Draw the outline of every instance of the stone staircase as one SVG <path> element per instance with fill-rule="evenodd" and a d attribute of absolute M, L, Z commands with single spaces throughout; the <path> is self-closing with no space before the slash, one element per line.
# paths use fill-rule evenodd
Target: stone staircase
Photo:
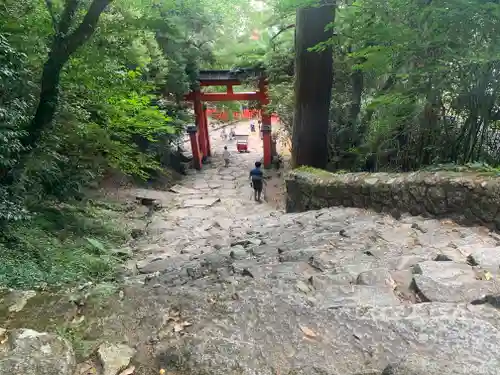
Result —
<path fill-rule="evenodd" d="M 448 220 L 439 221 L 404 215 L 397 218 L 361 209 L 339 207 L 291 214 L 274 210 L 270 205 L 254 203 L 246 177 L 256 153 L 235 155 L 230 167 L 226 169 L 217 157 L 201 172 L 191 172 L 182 184 L 167 192 L 146 192 L 163 204 L 149 219 L 143 236 L 130 245 L 134 255 L 128 266 L 124 285 L 106 298 L 94 298 L 92 289 L 79 313 L 86 318 L 73 328 L 72 334 L 93 351 L 74 368 L 74 355 L 52 335 L 46 344 L 61 349 L 42 358 L 32 353 L 36 333 L 11 331 L 14 339 L 0 354 L 0 375 L 16 373 L 12 369 L 28 357 L 37 370 L 23 373 L 42 375 L 127 375 L 154 375 L 162 369 L 166 375 L 441 375 L 497 374 L 500 365 L 500 315 L 498 309 L 498 273 L 500 265 L 500 237 L 485 228 L 460 226 Z M 42 307 L 28 304 L 8 325 L 10 330 L 31 324 L 28 328 L 54 332 L 54 325 L 39 323 L 41 314 L 60 316 L 67 295 L 50 296 Z"/>

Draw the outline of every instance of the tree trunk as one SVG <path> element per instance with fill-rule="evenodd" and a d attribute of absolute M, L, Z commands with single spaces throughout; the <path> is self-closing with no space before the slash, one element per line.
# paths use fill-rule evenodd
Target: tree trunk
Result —
<path fill-rule="evenodd" d="M 49 55 L 43 69 L 40 96 L 39 101 L 35 115 L 30 123 L 25 130 L 27 134 L 22 140 L 23 146 L 25 146 L 27 151 L 21 161 L 21 165 L 24 159 L 36 146 L 45 131 L 49 130 L 53 122 L 58 105 L 60 76 L 63 68 L 74 52 L 80 47 L 87 42 L 94 32 L 101 14 L 107 6 L 113 0 L 93 0 L 89 7 L 87 12 L 82 21 L 73 32 L 68 33 L 73 23 L 76 12 L 78 8 L 79 0 L 67 0 L 59 22 L 54 27 L 56 31 Z"/>
<path fill-rule="evenodd" d="M 292 162 L 294 167 L 305 165 L 325 169 L 328 162 L 328 140 L 329 114 L 333 76 L 333 60 L 332 49 L 328 47 L 320 52 L 308 50 L 319 43 L 324 42 L 333 37 L 333 30 L 325 30 L 326 26 L 334 21 L 335 15 L 335 6 L 331 1 L 322 0 L 319 6 L 298 9 L 296 14 L 295 63 L 295 105 L 292 140 Z"/>
<path fill-rule="evenodd" d="M 59 84 L 61 71 L 66 61 L 61 61 L 51 55 L 45 63 L 42 75 L 41 88 L 38 107 L 32 120 L 29 126 L 26 130 L 27 134 L 22 143 L 29 148 L 33 148 L 41 137 L 44 130 L 48 125 L 52 123 L 54 117 L 57 109 L 59 93 Z"/>

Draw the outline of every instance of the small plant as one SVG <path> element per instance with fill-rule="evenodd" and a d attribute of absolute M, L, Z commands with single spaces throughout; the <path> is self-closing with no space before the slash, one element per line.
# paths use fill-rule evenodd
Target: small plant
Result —
<path fill-rule="evenodd" d="M 84 338 L 82 334 L 77 327 L 73 327 L 69 325 L 64 325 L 56 328 L 57 335 L 69 341 L 74 349 L 76 357 L 79 359 L 83 359 L 88 357 L 91 353 L 93 349 L 92 343 L 84 340 Z"/>
<path fill-rule="evenodd" d="M 32 219 L 12 223 L 3 229 L 0 238 L 0 285 L 16 288 L 33 288 L 89 281 L 110 281 L 116 279 L 119 260 L 111 254 L 110 249 L 125 241 L 126 236 L 116 224 L 116 220 L 107 212 L 83 205 L 79 206 L 63 205 L 59 207 L 40 207 L 32 213 Z"/>

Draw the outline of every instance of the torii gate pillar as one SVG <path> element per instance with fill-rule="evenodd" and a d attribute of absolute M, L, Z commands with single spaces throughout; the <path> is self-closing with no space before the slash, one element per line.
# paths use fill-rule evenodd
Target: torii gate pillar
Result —
<path fill-rule="evenodd" d="M 263 160 L 264 168 L 270 168 L 272 163 L 272 132 L 271 115 L 268 113 L 267 106 L 269 103 L 267 82 L 263 78 L 259 82 L 259 91 L 261 95 L 261 101 L 260 99 L 261 109 L 262 124 L 263 146 Z"/>
<path fill-rule="evenodd" d="M 186 129 L 189 135 L 191 144 L 192 152 L 193 167 L 198 170 L 201 170 L 202 164 L 202 158 L 200 153 L 197 132 L 197 127 L 195 126 L 190 126 Z"/>
<path fill-rule="evenodd" d="M 201 154 L 201 160 L 208 156 L 207 144 L 208 130 L 206 124 L 205 114 L 202 102 L 201 101 L 201 92 L 197 89 L 194 93 L 194 108 L 196 125 L 198 130 L 198 139 L 199 147 Z"/>
<path fill-rule="evenodd" d="M 203 110 L 204 126 L 205 132 L 206 150 L 206 154 L 207 156 L 211 156 L 211 152 L 210 137 L 208 129 L 208 125 L 207 108 L 204 104 L 203 106 Z"/>
<path fill-rule="evenodd" d="M 208 71 L 200 72 L 199 83 L 199 88 L 193 88 L 189 94 L 185 95 L 184 99 L 193 102 L 195 115 L 195 126 L 188 130 L 190 137 L 193 152 L 194 166 L 197 169 L 201 169 L 202 162 L 206 157 L 211 156 L 210 138 L 209 135 L 207 114 L 203 102 L 210 101 L 259 101 L 262 110 L 263 148 L 264 153 L 263 162 L 265 169 L 271 166 L 273 157 L 272 144 L 271 117 L 267 107 L 269 103 L 268 92 L 267 88 L 268 84 L 261 71 L 243 71 L 243 74 L 259 79 L 259 91 L 255 92 L 233 92 L 233 86 L 243 84 L 242 77 L 237 73 L 227 70 L 220 71 Z M 208 86 L 226 86 L 226 93 L 215 92 L 202 92 L 200 88 Z"/>

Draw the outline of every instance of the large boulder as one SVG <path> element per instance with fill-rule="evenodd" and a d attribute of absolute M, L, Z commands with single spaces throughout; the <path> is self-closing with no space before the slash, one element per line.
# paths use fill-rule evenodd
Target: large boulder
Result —
<path fill-rule="evenodd" d="M 230 303 L 219 302 L 212 306 L 194 295 L 182 295 L 188 303 L 184 305 L 182 310 L 188 320 L 196 316 L 196 323 L 182 336 L 167 335 L 158 347 L 157 357 L 158 365 L 164 368 L 171 368 L 194 375 L 209 374 L 232 375 L 236 372 L 241 375 L 312 374 L 344 375 L 379 374 L 391 364 L 397 363 L 415 352 L 444 364 L 454 362 L 459 352 L 461 364 L 480 364 L 484 370 L 481 374 L 496 374 L 500 364 L 500 359 L 496 354 L 500 347 L 500 332 L 493 324 L 498 325 L 497 311 L 485 306 L 468 307 L 464 305 L 427 303 L 410 306 L 345 307 L 335 306 L 334 310 L 308 303 L 308 296 L 301 298 L 295 295 L 274 293 L 271 289 L 268 293 L 247 290 L 238 293 L 238 298 Z M 447 370 L 443 364 L 441 375 L 455 375 L 454 368 Z"/>
<path fill-rule="evenodd" d="M 468 262 L 473 265 L 477 265 L 481 267 L 498 273 L 500 270 L 500 247 L 495 247 L 493 248 L 475 248 L 471 250 L 467 258 Z"/>
<path fill-rule="evenodd" d="M 0 347 L 0 375 L 73 375 L 75 368 L 75 357 L 71 344 L 61 337 L 47 333 L 42 333 L 27 329 L 18 329 L 4 332 L 3 344 Z"/>
<path fill-rule="evenodd" d="M 466 264 L 452 262 L 452 261 L 441 262 L 435 261 L 427 261 L 418 264 L 414 268 L 414 286 L 424 301 L 449 302 L 472 302 L 481 298 L 485 295 L 495 294 L 497 290 L 494 280 L 481 280 L 479 271 Z"/>
<path fill-rule="evenodd" d="M 131 358 L 136 354 L 136 350 L 126 345 L 120 344 L 114 344 L 104 343 L 98 348 L 98 353 L 99 359 L 103 368 L 102 375 L 117 375 L 120 371 L 125 369 L 129 365 Z"/>
<path fill-rule="evenodd" d="M 390 286 L 394 284 L 394 281 L 389 270 L 382 268 L 377 268 L 366 271 L 360 273 L 357 278 L 356 283 L 360 285 L 388 285 Z"/>
<path fill-rule="evenodd" d="M 459 348 L 457 355 L 451 362 L 449 355 L 442 356 L 442 353 L 436 353 L 433 355 L 425 355 L 417 353 L 412 353 L 397 363 L 387 366 L 382 373 L 382 375 L 469 375 L 473 374 L 482 375 L 496 374 L 499 372 L 494 368 L 498 365 L 498 361 L 491 356 L 474 359 L 469 352 L 464 353 Z"/>

